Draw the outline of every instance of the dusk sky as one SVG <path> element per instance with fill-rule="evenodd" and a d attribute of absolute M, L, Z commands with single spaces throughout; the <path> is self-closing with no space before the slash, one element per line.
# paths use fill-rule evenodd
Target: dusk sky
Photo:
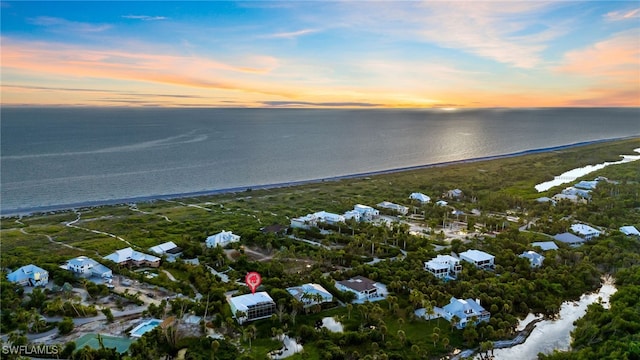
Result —
<path fill-rule="evenodd" d="M 329 2 L 120 2 L 1 2 L 1 105 L 141 106 L 202 107 L 397 107 L 420 108 L 600 106 L 640 106 L 640 2 L 553 2 L 533 1 L 511 2 L 381 2 L 359 1 Z"/>

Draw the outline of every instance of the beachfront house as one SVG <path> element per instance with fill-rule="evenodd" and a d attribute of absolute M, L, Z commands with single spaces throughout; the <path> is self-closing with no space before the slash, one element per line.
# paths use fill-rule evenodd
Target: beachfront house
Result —
<path fill-rule="evenodd" d="M 386 296 L 386 291 L 384 286 L 362 276 L 357 276 L 348 280 L 336 281 L 336 288 L 341 291 L 346 291 L 354 293 L 356 296 L 355 302 L 360 302 L 370 300 L 380 300 Z"/>
<path fill-rule="evenodd" d="M 442 279 L 447 278 L 451 279 L 455 279 L 459 273 L 463 269 L 459 259 L 450 255 L 437 255 L 437 257 L 425 262 L 424 263 L 424 269 L 432 274 L 438 278 Z"/>
<path fill-rule="evenodd" d="M 491 314 L 480 305 L 480 300 L 478 299 L 474 300 L 470 298 L 465 300 L 452 297 L 451 296 L 450 303 L 442 308 L 434 307 L 434 312 L 444 318 L 448 321 L 453 323 L 455 320 L 454 326 L 461 330 L 470 324 L 476 324 L 482 322 L 488 322 L 490 318 Z"/>
<path fill-rule="evenodd" d="M 549 241 L 545 242 L 534 242 L 530 245 L 532 246 L 541 248 L 544 251 L 557 250 L 559 249 L 557 245 L 552 241 Z"/>
<path fill-rule="evenodd" d="M 333 295 L 320 285 L 313 283 L 308 283 L 300 286 L 290 287 L 286 289 L 289 293 L 306 307 L 312 306 L 314 305 L 333 301 Z"/>
<path fill-rule="evenodd" d="M 231 231 L 224 231 L 224 230 L 219 233 L 210 236 L 206 239 L 205 243 L 208 248 L 213 248 L 219 246 L 224 247 L 232 243 L 239 242 L 241 237 L 232 233 Z"/>
<path fill-rule="evenodd" d="M 11 282 L 17 284 L 21 286 L 47 286 L 49 278 L 49 272 L 33 264 L 29 264 L 21 267 L 18 269 L 8 274 L 7 275 L 7 279 Z"/>
<path fill-rule="evenodd" d="M 460 259 L 469 262 L 473 264 L 478 268 L 485 269 L 490 269 L 494 268 L 494 263 L 495 257 L 492 255 L 482 251 L 471 249 L 473 250 L 468 250 L 459 254 Z"/>
<path fill-rule="evenodd" d="M 291 228 L 299 228 L 308 229 L 312 227 L 318 227 L 319 224 L 323 223 L 331 225 L 335 225 L 339 223 L 345 223 L 345 216 L 337 214 L 324 211 L 320 211 L 315 213 L 309 214 L 302 217 L 292 218 L 291 221 Z"/>
<path fill-rule="evenodd" d="M 128 247 L 117 251 L 104 257 L 104 259 L 109 260 L 119 265 L 124 266 L 133 266 L 138 267 L 142 266 L 155 267 L 159 267 L 161 258 L 133 250 L 131 247 Z"/>
<path fill-rule="evenodd" d="M 431 199 L 430 197 L 422 193 L 415 192 L 411 194 L 410 194 L 409 198 L 415 200 L 419 201 L 421 204 L 425 204 L 430 203 Z"/>
<path fill-rule="evenodd" d="M 228 302 L 230 306 L 232 315 L 236 320 L 240 324 L 251 321 L 267 318 L 276 312 L 276 305 L 274 301 L 267 292 L 257 292 L 253 294 L 247 294 L 228 298 Z"/>
<path fill-rule="evenodd" d="M 391 210 L 402 215 L 406 215 L 408 213 L 409 209 L 408 207 L 390 202 L 386 201 L 377 204 L 378 207 L 386 209 Z"/>
<path fill-rule="evenodd" d="M 564 232 L 566 233 L 556 234 L 553 238 L 556 240 L 571 246 L 576 247 L 582 245 L 586 240 L 580 237 L 568 232 Z"/>
<path fill-rule="evenodd" d="M 100 280 L 100 282 L 108 282 L 108 280 L 112 278 L 112 270 L 92 259 L 85 256 L 81 256 L 68 260 L 66 264 L 61 266 L 61 268 L 70 271 L 75 275 L 84 278 Z"/>
<path fill-rule="evenodd" d="M 572 224 L 571 226 L 571 230 L 579 236 L 583 238 L 588 241 L 595 237 L 599 236 L 601 232 L 598 230 L 590 226 L 585 224 L 581 224 L 577 223 L 578 224 Z"/>
<path fill-rule="evenodd" d="M 623 226 L 618 229 L 622 232 L 622 233 L 628 236 L 640 236 L 640 231 L 634 226 Z"/>
<path fill-rule="evenodd" d="M 532 268 L 541 267 L 545 258 L 545 257 L 533 251 L 526 251 L 519 255 L 519 257 L 528 259 Z"/>
<path fill-rule="evenodd" d="M 174 242 L 170 241 L 162 244 L 157 245 L 153 247 L 149 248 L 149 251 L 159 256 L 166 256 L 168 261 L 175 261 L 175 259 L 181 256 L 182 252 L 182 248 L 178 247 Z"/>

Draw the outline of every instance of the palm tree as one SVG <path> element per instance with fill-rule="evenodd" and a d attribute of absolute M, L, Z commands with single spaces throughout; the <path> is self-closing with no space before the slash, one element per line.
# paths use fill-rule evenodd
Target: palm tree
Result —
<path fill-rule="evenodd" d="M 254 324 L 250 325 L 245 329 L 243 331 L 243 336 L 249 340 L 249 348 L 250 350 L 252 346 L 251 344 L 251 340 L 255 338 L 257 334 L 257 329 Z"/>
<path fill-rule="evenodd" d="M 451 318 L 451 322 L 452 328 L 457 326 L 459 324 L 460 320 L 460 318 L 456 315 L 455 315 Z"/>
<path fill-rule="evenodd" d="M 397 335 L 403 347 L 406 340 L 406 333 L 402 330 L 398 330 L 397 333 Z"/>
<path fill-rule="evenodd" d="M 212 355 L 211 358 L 213 360 L 215 360 L 215 354 L 219 348 L 220 347 L 220 343 L 216 340 L 214 340 L 211 344 Z"/>
<path fill-rule="evenodd" d="M 348 318 L 350 321 L 351 313 L 352 309 L 353 311 L 353 305 L 350 303 L 346 305 L 346 306 L 348 313 Z"/>
<path fill-rule="evenodd" d="M 446 351 L 447 347 L 448 348 L 450 341 L 448 337 L 444 337 L 441 342 L 442 342 L 443 345 Z"/>

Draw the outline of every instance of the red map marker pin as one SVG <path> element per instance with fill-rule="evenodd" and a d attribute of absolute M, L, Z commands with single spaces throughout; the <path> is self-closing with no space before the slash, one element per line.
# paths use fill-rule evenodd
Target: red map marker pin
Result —
<path fill-rule="evenodd" d="M 255 272 L 248 272 L 245 278 L 245 281 L 248 286 L 252 292 L 254 295 L 257 288 L 261 283 L 261 276 L 259 273 Z"/>

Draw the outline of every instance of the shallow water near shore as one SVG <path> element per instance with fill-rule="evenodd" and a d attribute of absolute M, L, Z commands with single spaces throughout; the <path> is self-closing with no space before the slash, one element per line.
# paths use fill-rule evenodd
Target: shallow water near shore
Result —
<path fill-rule="evenodd" d="M 220 190 L 322 179 L 358 174 L 547 149 L 560 146 L 640 135 L 640 108 L 622 109 L 476 109 L 447 112 L 435 110 L 329 110 L 285 109 L 122 109 L 88 108 L 3 108 L 0 136 L 2 171 L 0 175 L 0 210 L 3 214 L 71 208 L 77 206 L 127 202 L 131 199 L 151 199 L 166 195 L 194 195 Z"/>

